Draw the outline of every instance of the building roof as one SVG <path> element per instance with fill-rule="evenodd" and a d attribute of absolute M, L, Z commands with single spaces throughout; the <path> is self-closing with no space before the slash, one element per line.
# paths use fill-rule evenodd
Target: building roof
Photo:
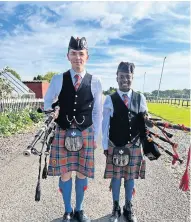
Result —
<path fill-rule="evenodd" d="M 12 88 L 13 92 L 12 90 L 12 96 L 15 97 L 20 97 L 26 95 L 29 97 L 35 97 L 35 93 L 30 89 L 21 81 L 18 79 L 13 75 L 9 72 L 5 71 L 7 70 L 5 68 L 4 70 L 0 72 L 0 78 L 4 79 L 9 83 Z"/>
<path fill-rule="evenodd" d="M 46 80 L 32 80 L 30 81 L 21 81 L 24 83 L 42 83 L 40 82 L 50 83 Z"/>

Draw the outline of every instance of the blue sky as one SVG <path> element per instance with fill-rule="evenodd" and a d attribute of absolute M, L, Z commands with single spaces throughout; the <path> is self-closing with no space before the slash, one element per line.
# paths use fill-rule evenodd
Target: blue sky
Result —
<path fill-rule="evenodd" d="M 146 72 L 145 87 L 145 91 L 150 92 L 158 88 L 161 71 L 164 57 L 167 56 L 164 66 L 163 76 L 161 86 L 161 90 L 190 88 L 190 6 L 189 2 L 151 2 L 147 1 L 143 2 L 92 2 L 0 2 L 0 69 L 7 66 L 17 71 L 21 76 L 22 80 L 32 80 L 34 76 L 40 74 L 44 75 L 47 71 L 55 71 L 59 73 L 63 72 L 70 68 L 70 64 L 67 60 L 66 54 L 69 40 L 71 36 L 78 37 L 85 36 L 88 42 L 90 58 L 87 64 L 87 71 L 92 74 L 97 76 L 101 79 L 104 91 L 111 86 L 117 87 L 116 78 L 116 71 L 118 64 L 122 61 L 129 61 L 135 64 L 135 72 L 133 86 L 135 90 L 143 90 L 144 73 Z"/>

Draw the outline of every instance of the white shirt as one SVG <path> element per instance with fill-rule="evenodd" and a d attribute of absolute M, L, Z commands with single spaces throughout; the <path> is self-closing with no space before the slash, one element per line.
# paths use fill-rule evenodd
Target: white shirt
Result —
<path fill-rule="evenodd" d="M 94 130 L 94 141 L 98 142 L 98 138 L 101 130 L 102 112 L 102 87 L 100 79 L 94 76 L 92 76 L 91 86 L 91 90 L 94 100 L 94 106 L 92 112 L 92 119 Z M 49 87 L 44 98 L 44 108 L 45 110 L 52 109 L 52 107 L 51 107 L 54 102 L 57 101 L 59 95 L 61 91 L 63 80 L 63 74 L 55 74 L 51 80 Z M 70 69 L 70 72 L 73 84 L 75 83 L 75 77 L 74 79 L 75 74 L 79 74 L 83 79 L 84 75 L 85 77 L 86 71 L 85 69 L 82 73 L 77 73 L 72 69 Z"/>
<path fill-rule="evenodd" d="M 103 113 L 102 130 L 102 145 L 104 150 L 106 150 L 108 149 L 109 131 L 110 121 L 110 117 L 113 117 L 113 112 L 114 110 L 112 101 L 110 95 L 106 96 L 103 108 Z M 146 103 L 146 99 L 144 95 L 143 94 L 139 94 L 141 95 L 140 108 L 140 112 L 148 111 L 147 105 Z M 122 94 L 127 94 L 128 98 L 128 104 L 130 104 L 132 95 L 132 89 L 131 89 L 127 92 L 123 92 L 119 90 L 117 90 L 117 92 L 121 98 L 123 100 Z"/>

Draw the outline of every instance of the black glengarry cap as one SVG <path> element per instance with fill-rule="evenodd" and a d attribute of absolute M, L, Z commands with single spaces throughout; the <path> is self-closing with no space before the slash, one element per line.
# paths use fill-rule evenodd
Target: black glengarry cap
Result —
<path fill-rule="evenodd" d="M 134 73 L 135 65 L 133 63 L 125 62 L 121 62 L 118 67 L 117 72 L 133 73 Z"/>
<path fill-rule="evenodd" d="M 69 43 L 68 50 L 69 51 L 71 49 L 77 50 L 81 50 L 85 49 L 88 50 L 88 47 L 87 42 L 85 37 L 79 38 L 77 37 L 76 39 L 72 36 Z"/>

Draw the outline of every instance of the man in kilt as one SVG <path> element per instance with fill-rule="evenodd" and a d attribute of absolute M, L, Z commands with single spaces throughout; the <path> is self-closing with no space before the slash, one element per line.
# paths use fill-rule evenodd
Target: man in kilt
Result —
<path fill-rule="evenodd" d="M 111 178 L 111 186 L 113 202 L 113 209 L 110 221 L 114 221 L 117 222 L 121 214 L 121 209 L 119 203 L 121 180 L 124 177 L 125 197 L 125 205 L 123 208 L 123 213 L 124 217 L 127 222 L 133 222 L 137 221 L 132 209 L 132 197 L 134 189 L 134 179 L 145 178 L 145 161 L 143 155 L 143 150 L 141 145 L 142 137 L 145 132 L 145 127 L 140 120 L 141 113 L 148 111 L 144 95 L 136 92 L 131 89 L 134 73 L 134 69 L 135 67 L 133 63 L 125 62 L 121 62 L 118 67 L 117 72 L 117 81 L 119 88 L 116 92 L 110 95 L 106 96 L 103 109 L 102 138 L 104 153 L 106 156 L 106 165 L 104 179 Z"/>
<path fill-rule="evenodd" d="M 68 222 L 74 219 L 80 222 L 87 222 L 91 220 L 84 214 L 83 207 L 84 193 L 87 188 L 88 182 L 88 178 L 94 178 L 94 150 L 97 146 L 98 135 L 101 129 L 102 113 L 102 88 L 100 80 L 86 72 L 85 65 L 89 57 L 87 43 L 85 38 L 77 38 L 71 37 L 69 44 L 67 57 L 71 64 L 71 69 L 61 74 L 54 75 L 46 94 L 45 99 L 45 109 L 47 110 L 57 106 L 59 107 L 59 111 L 58 118 L 55 120 L 57 124 L 55 137 L 52 143 L 48 171 L 48 176 L 60 176 L 59 181 L 59 187 L 61 191 L 65 208 L 65 212 L 63 218 L 63 222 Z M 72 171 L 76 171 L 75 183 L 76 203 L 74 210 L 71 205 L 72 183 Z"/>

